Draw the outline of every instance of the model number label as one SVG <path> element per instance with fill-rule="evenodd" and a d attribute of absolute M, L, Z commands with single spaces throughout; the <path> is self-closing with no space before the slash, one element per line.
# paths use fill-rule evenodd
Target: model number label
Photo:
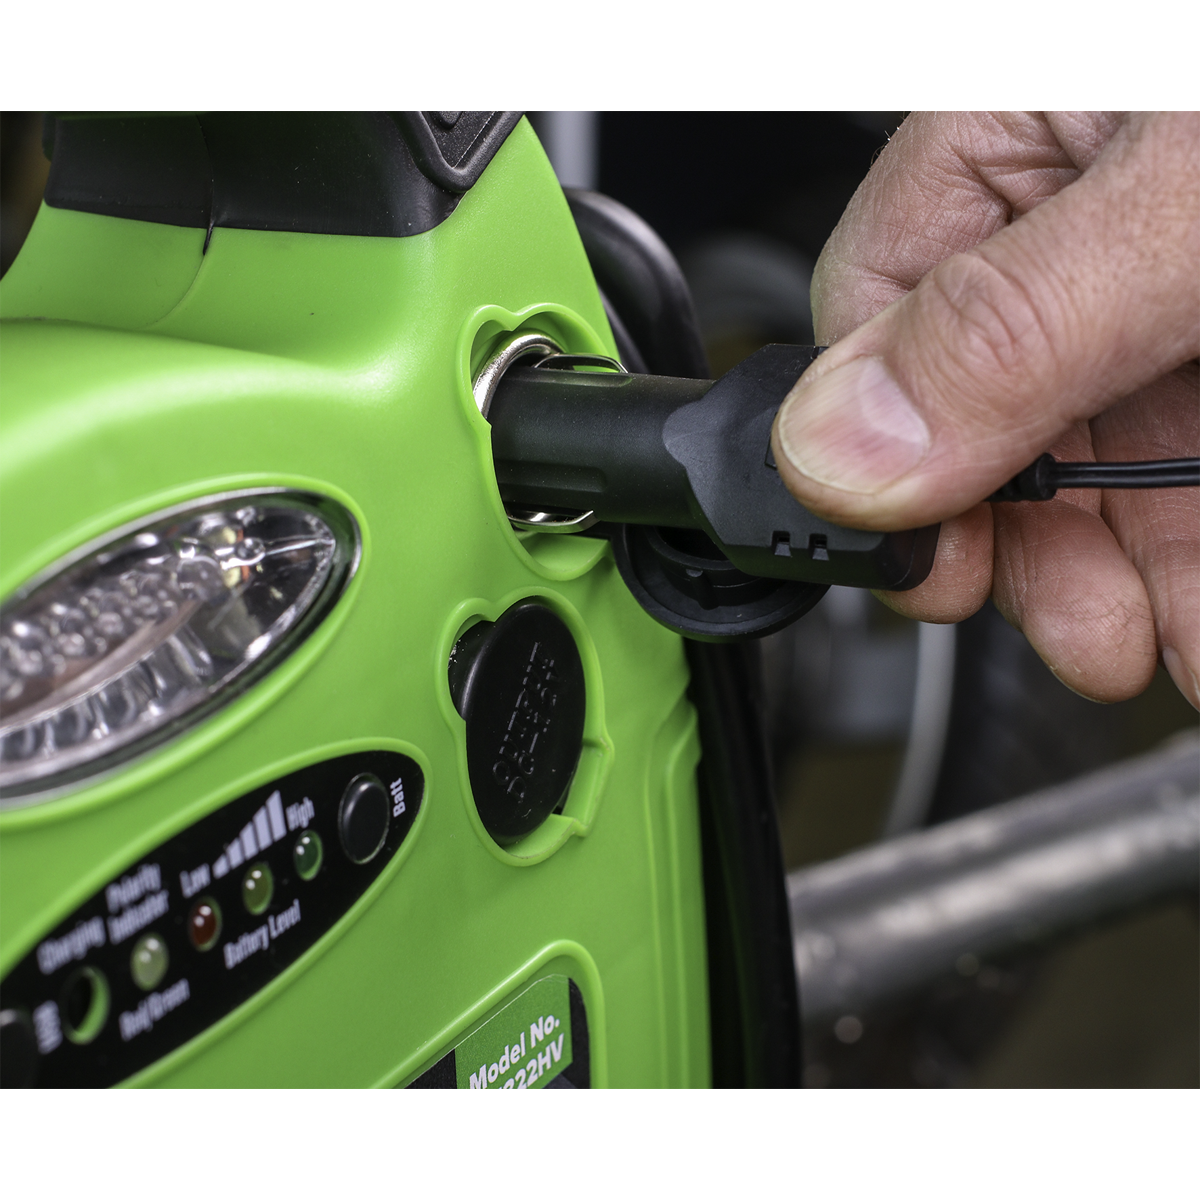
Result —
<path fill-rule="evenodd" d="M 495 1088 L 516 1090 L 544 1087 L 573 1062 L 571 1035 L 569 985 L 567 976 L 555 975 L 536 981 L 454 1048 L 458 1088 L 479 1089 Z"/>

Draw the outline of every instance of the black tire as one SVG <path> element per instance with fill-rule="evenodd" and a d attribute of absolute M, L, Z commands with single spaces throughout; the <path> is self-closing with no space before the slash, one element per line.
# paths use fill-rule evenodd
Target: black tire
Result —
<path fill-rule="evenodd" d="M 1011 627 L 990 601 L 979 612 L 957 626 L 954 694 L 942 763 L 928 817 L 928 824 L 944 822 L 1068 779 L 1118 759 L 1123 755 L 1123 711 L 1118 707 L 1097 704 L 1071 692 L 1049 670 L 1019 631 Z"/>

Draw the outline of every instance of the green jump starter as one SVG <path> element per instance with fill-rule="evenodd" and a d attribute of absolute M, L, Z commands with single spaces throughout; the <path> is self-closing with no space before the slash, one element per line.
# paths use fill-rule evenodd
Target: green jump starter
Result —
<path fill-rule="evenodd" d="M 479 391 L 527 343 L 596 361 L 617 359 L 619 270 L 576 218 L 528 122 L 509 113 L 61 116 L 46 123 L 52 171 L 41 213 L 1 288 L 2 316 L 0 640 L 0 1072 L 5 1086 L 652 1087 L 797 1084 L 799 1068 L 797 1007 L 781 867 L 748 663 L 739 646 L 688 642 L 648 614 L 623 581 L 603 528 L 570 536 L 505 511 Z M 647 234 L 640 246 L 651 277 L 620 315 L 630 328 L 676 286 L 667 252 Z"/>

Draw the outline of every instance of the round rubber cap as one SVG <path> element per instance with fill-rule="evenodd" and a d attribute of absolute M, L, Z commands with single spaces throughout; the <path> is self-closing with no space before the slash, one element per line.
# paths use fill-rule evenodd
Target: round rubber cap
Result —
<path fill-rule="evenodd" d="M 646 526 L 623 525 L 612 540 L 615 562 L 625 584 L 647 613 L 662 625 L 690 639 L 714 643 L 764 637 L 787 626 L 815 606 L 828 589 L 828 585 L 746 575 L 732 564 L 707 536 L 695 530 L 661 530 Z"/>
<path fill-rule="evenodd" d="M 7 1009 L 0 1013 L 0 1086 L 7 1088 L 26 1088 L 32 1086 L 36 1079 L 38 1071 L 38 1051 L 33 1027 L 27 1014 L 19 1010 Z"/>
<path fill-rule="evenodd" d="M 582 748 L 586 693 L 582 661 L 574 638 L 564 621 L 544 605 L 525 602 L 505 612 L 496 623 L 476 625 L 456 645 L 449 668 L 451 694 L 466 723 L 467 764 L 473 797 L 486 831 L 500 845 L 511 844 L 535 830 L 562 802 L 577 766 Z"/>
<path fill-rule="evenodd" d="M 344 853 L 353 863 L 362 864 L 371 860 L 383 846 L 389 826 L 391 803 L 390 796 L 378 778 L 369 774 L 362 774 L 351 781 L 344 794 L 339 808 L 338 821 L 339 836 Z"/>

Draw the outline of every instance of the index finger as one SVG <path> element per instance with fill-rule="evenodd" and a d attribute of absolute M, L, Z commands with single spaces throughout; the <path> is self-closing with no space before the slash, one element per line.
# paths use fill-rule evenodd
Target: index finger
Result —
<path fill-rule="evenodd" d="M 893 137 L 856 193 L 817 262 L 811 289 L 817 342 L 830 345 L 912 289 L 924 275 L 945 258 L 972 248 L 1076 179 L 1110 138 L 1118 122 L 1114 114 L 929 113 L 910 116 Z"/>

